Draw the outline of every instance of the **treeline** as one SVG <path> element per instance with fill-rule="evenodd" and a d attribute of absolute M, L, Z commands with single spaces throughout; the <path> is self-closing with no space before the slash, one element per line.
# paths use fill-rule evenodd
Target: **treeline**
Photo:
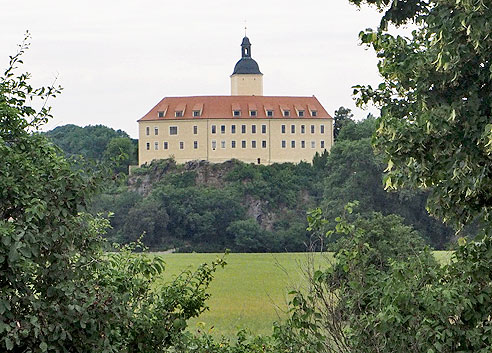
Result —
<path fill-rule="evenodd" d="M 260 165 L 248 164 L 235 160 L 220 164 L 195 161 L 178 166 L 173 160 L 156 161 L 135 170 L 131 177 L 124 176 L 109 184 L 104 192 L 93 200 L 91 207 L 93 213 L 111 213 L 111 228 L 106 235 L 113 242 L 126 243 L 137 239 L 144 233 L 143 242 L 153 250 L 202 251 L 209 252 L 227 249 L 239 252 L 267 252 L 304 251 L 311 247 L 331 247 L 329 243 L 320 244 L 307 233 L 306 213 L 311 209 L 320 206 L 326 219 L 335 225 L 335 218 L 341 214 L 346 203 L 355 200 L 359 201 L 358 212 L 363 215 L 378 211 L 385 215 L 394 214 L 401 216 L 406 224 L 414 227 L 433 248 L 445 249 L 454 232 L 428 215 L 425 209 L 428 193 L 424 191 L 404 190 L 388 194 L 382 184 L 383 162 L 371 146 L 371 138 L 376 126 L 376 119 L 370 116 L 359 122 L 354 121 L 349 109 L 341 107 L 335 114 L 335 144 L 330 152 L 315 156 L 312 163 Z M 82 128 L 70 125 L 49 132 L 48 136 L 69 155 L 79 154 L 98 161 L 117 159 L 118 153 L 127 152 L 128 159 L 115 170 L 126 173 L 128 164 L 136 164 L 136 145 L 125 133 L 100 126 Z"/>

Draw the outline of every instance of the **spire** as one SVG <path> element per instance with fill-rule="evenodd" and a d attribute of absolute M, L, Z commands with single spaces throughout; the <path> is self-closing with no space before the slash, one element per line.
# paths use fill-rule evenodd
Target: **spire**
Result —
<path fill-rule="evenodd" d="M 243 39 L 241 46 L 242 48 L 242 58 L 250 58 L 251 56 L 251 44 L 248 37 L 245 36 Z"/>

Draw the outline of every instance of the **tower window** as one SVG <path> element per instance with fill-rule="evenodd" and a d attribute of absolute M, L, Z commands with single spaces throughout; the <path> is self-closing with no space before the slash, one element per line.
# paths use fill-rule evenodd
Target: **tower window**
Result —
<path fill-rule="evenodd" d="M 178 133 L 178 127 L 176 126 L 170 126 L 169 134 L 172 135 L 177 135 Z"/>
<path fill-rule="evenodd" d="M 267 117 L 273 117 L 274 113 L 273 110 L 267 110 Z"/>
<path fill-rule="evenodd" d="M 239 110 L 234 110 L 233 112 L 233 116 L 237 117 L 241 116 L 241 111 Z"/>
<path fill-rule="evenodd" d="M 200 111 L 196 110 L 194 111 L 193 112 L 193 116 L 196 117 L 200 117 L 201 113 L 200 115 Z"/>

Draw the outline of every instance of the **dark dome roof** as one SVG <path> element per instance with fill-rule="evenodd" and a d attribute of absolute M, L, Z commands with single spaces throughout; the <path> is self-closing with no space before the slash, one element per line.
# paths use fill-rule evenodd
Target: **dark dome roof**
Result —
<path fill-rule="evenodd" d="M 257 62 L 253 59 L 249 57 L 242 57 L 236 64 L 234 68 L 233 75 L 236 74 L 262 74 L 259 69 Z"/>

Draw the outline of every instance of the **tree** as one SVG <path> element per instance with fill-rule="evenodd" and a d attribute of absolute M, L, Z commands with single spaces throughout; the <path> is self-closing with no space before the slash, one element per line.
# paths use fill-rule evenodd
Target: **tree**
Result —
<path fill-rule="evenodd" d="M 429 1 L 349 0 L 358 5 L 363 3 L 372 4 L 385 12 L 381 24 L 377 30 L 367 30 L 359 34 L 362 42 L 372 46 L 380 59 L 378 66 L 383 82 L 376 87 L 355 87 L 359 104 L 372 103 L 381 108 L 381 117 L 375 140 L 376 146 L 384 152 L 387 165 L 386 188 L 390 189 L 407 186 L 432 189 L 432 195 L 428 203 L 429 210 L 436 216 L 460 226 L 477 217 L 489 223 L 492 204 L 492 127 L 490 120 L 492 113 L 492 75 L 490 23 L 492 16 L 492 7 L 484 1 L 436 0 Z M 413 22 L 417 27 L 409 37 L 393 36 L 388 29 L 392 25 L 399 25 Z"/>
<path fill-rule="evenodd" d="M 98 190 L 104 174 L 90 174 L 73 167 L 53 144 L 44 135 L 32 133 L 50 117 L 50 109 L 45 105 L 36 111 L 37 99 L 49 100 L 61 90 L 54 87 L 36 89 L 29 85 L 29 74 L 14 74 L 28 45 L 24 43 L 17 54 L 11 57 L 10 64 L 4 75 L 0 77 L 0 352 L 163 352 L 184 329 L 188 318 L 198 316 L 204 309 L 208 295 L 205 291 L 217 266 L 224 265 L 223 261 L 201 266 L 195 273 L 185 272 L 170 284 L 158 287 L 154 284 L 165 267 L 161 258 L 154 256 L 145 256 L 131 252 L 138 244 L 124 247 L 114 254 L 104 254 L 102 235 L 108 226 L 107 220 L 84 213 L 91 195 Z"/>
<path fill-rule="evenodd" d="M 333 130 L 334 140 L 337 140 L 339 134 L 342 128 L 347 125 L 354 122 L 353 119 L 353 114 L 352 114 L 350 109 L 349 109 L 342 106 L 337 110 L 335 111 L 334 118 L 334 125 Z"/>

